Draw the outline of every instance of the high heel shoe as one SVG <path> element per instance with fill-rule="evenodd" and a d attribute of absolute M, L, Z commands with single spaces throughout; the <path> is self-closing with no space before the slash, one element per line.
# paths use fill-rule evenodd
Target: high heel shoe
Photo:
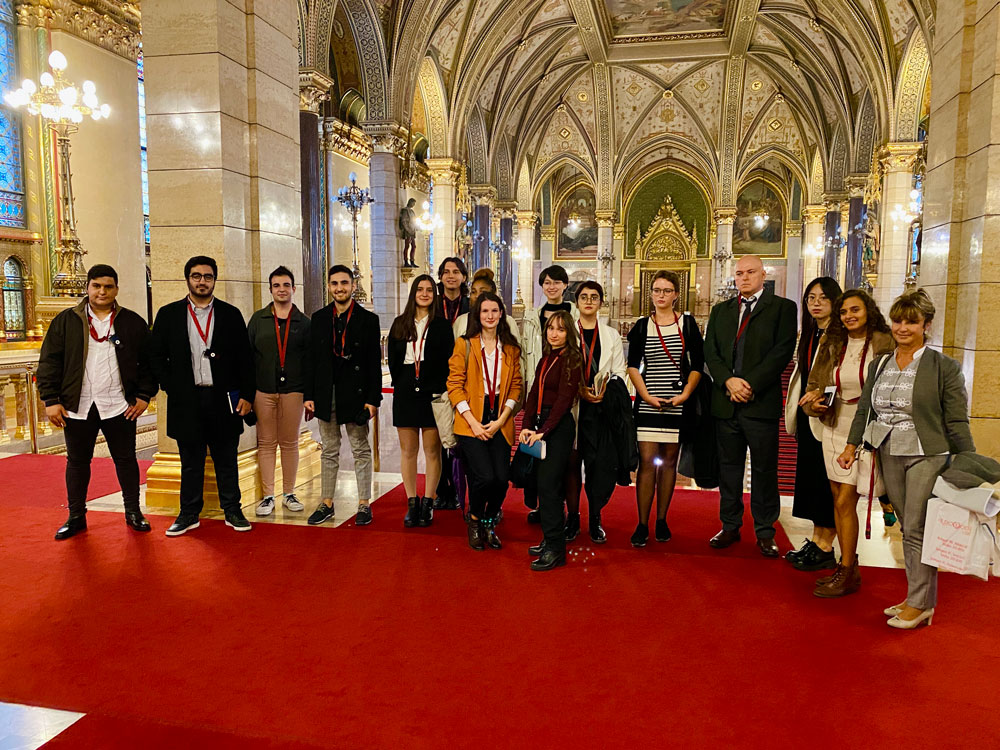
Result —
<path fill-rule="evenodd" d="M 905 601 L 897 605 L 894 605 L 884 609 L 884 615 L 888 617 L 894 617 L 900 614 L 904 610 L 906 606 L 906 602 Z"/>
<path fill-rule="evenodd" d="M 921 614 L 911 620 L 906 620 L 902 619 L 897 615 L 888 620 L 887 624 L 891 627 L 899 629 L 914 629 L 925 623 L 929 627 L 932 623 L 932 619 L 935 609 L 933 608 L 922 611 Z"/>

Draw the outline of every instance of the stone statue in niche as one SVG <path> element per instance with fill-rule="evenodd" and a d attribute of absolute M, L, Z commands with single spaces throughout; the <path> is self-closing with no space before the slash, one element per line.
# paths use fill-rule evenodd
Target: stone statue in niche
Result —
<path fill-rule="evenodd" d="M 862 232 L 862 273 L 867 277 L 873 277 L 877 274 L 879 250 L 879 234 L 880 228 L 874 217 L 875 212 L 873 206 L 867 212 L 867 217 Z"/>

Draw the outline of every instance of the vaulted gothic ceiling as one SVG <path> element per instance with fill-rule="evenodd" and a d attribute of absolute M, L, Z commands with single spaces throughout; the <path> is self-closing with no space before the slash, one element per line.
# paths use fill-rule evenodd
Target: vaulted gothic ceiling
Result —
<path fill-rule="evenodd" d="M 426 129 L 432 157 L 468 158 L 472 183 L 493 183 L 503 199 L 520 199 L 560 165 L 571 164 L 595 184 L 599 206 L 612 210 L 617 196 L 653 164 L 678 164 L 698 179 L 719 206 L 731 205 L 740 178 L 765 163 L 779 163 L 801 183 L 810 200 L 843 190 L 845 176 L 868 169 L 874 147 L 887 140 L 914 140 L 928 72 L 927 40 L 933 37 L 934 0 L 491 0 L 339 0 L 359 50 L 368 120 Z M 326 0 L 300 0 L 302 13 L 333 17 Z M 412 112 L 416 100 L 425 111 Z"/>

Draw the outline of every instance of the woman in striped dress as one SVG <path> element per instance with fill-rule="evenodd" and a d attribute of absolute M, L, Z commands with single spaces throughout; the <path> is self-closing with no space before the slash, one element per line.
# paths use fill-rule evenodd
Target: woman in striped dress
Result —
<path fill-rule="evenodd" d="M 686 437 L 697 418 L 693 396 L 700 380 L 704 363 L 702 335 L 693 317 L 676 310 L 681 279 L 675 272 L 663 270 L 654 275 L 651 286 L 654 313 L 648 317 L 638 320 L 629 333 L 628 372 L 637 393 L 634 413 L 640 457 L 636 486 L 638 525 L 630 540 L 634 547 L 644 547 L 649 537 L 648 522 L 654 495 L 657 499 L 656 541 L 667 542 L 671 536 L 666 517 L 676 481 L 676 468 L 682 434 Z"/>

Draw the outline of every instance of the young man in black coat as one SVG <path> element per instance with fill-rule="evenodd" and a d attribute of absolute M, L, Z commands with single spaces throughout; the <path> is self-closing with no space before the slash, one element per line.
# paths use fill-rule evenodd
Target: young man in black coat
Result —
<path fill-rule="evenodd" d="M 86 530 L 86 498 L 91 472 L 90 468 L 98 432 L 104 433 L 122 491 L 127 525 L 136 531 L 149 532 L 150 526 L 139 508 L 140 473 L 136 457 L 136 421 L 158 390 L 149 361 L 149 329 L 143 317 L 117 305 L 118 275 L 112 266 L 99 264 L 90 268 L 87 275 L 87 297 L 74 307 L 58 313 L 48 328 L 41 350 L 37 375 L 38 388 L 48 419 L 54 426 L 63 428 L 67 451 L 66 481 L 69 518 L 56 533 L 55 540 L 66 539 Z"/>
<path fill-rule="evenodd" d="M 311 315 L 310 350 L 304 390 L 304 407 L 307 414 L 320 419 L 322 500 L 308 519 L 310 526 L 333 520 L 341 438 L 340 425 L 344 425 L 352 447 L 359 500 L 356 523 L 365 526 L 373 520 L 370 505 L 372 490 L 372 451 L 368 439 L 368 425 L 382 399 L 381 332 L 378 316 L 357 304 L 352 298 L 355 282 L 351 268 L 335 264 L 328 273 L 328 290 L 333 302 Z"/>
<path fill-rule="evenodd" d="M 251 527 L 242 512 L 237 463 L 239 437 L 243 430 L 243 417 L 250 412 L 255 393 L 254 365 L 245 322 L 238 308 L 213 297 L 218 273 L 215 259 L 196 255 L 185 264 L 185 276 L 189 292 L 185 298 L 165 305 L 157 312 L 152 333 L 152 365 L 161 387 L 167 394 L 167 435 L 177 441 L 181 464 L 180 514 L 166 532 L 167 536 L 178 536 L 198 527 L 202 508 L 206 448 L 210 451 L 215 469 L 219 497 L 226 524 L 238 531 L 249 531 Z"/>
<path fill-rule="evenodd" d="M 759 551 L 766 557 L 778 557 L 778 550 L 774 538 L 780 507 L 778 484 L 778 432 L 783 403 L 781 376 L 793 354 L 797 334 L 796 305 L 790 300 L 776 296 L 764 289 L 765 271 L 760 257 L 746 254 L 736 265 L 735 282 L 740 295 L 712 307 L 705 342 L 705 361 L 713 380 L 712 413 L 716 420 L 720 481 L 720 516 L 723 528 L 709 543 L 715 548 L 725 548 L 739 540 L 743 519 L 743 482 L 745 458 L 749 446 L 751 460 L 751 507 Z"/>

